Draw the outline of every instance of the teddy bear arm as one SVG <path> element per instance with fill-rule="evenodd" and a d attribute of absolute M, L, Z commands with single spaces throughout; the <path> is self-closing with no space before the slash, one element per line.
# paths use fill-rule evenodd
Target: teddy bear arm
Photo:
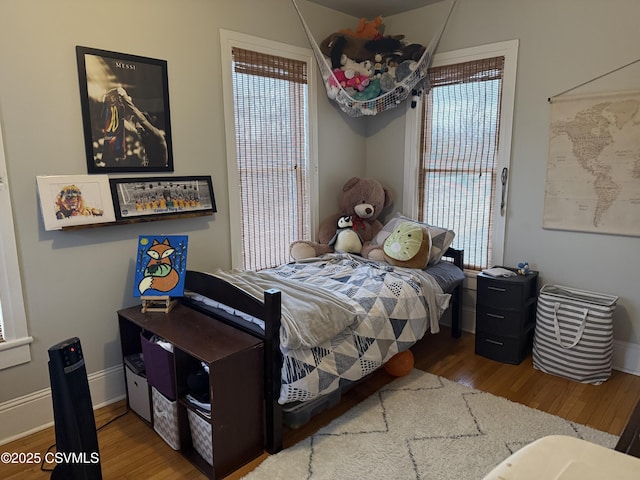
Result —
<path fill-rule="evenodd" d="M 382 230 L 383 226 L 381 222 L 377 220 L 371 222 L 371 233 L 372 239 L 376 237 L 378 233 Z"/>
<path fill-rule="evenodd" d="M 340 216 L 345 214 L 339 212 L 333 214 L 321 222 L 318 232 L 318 242 L 321 244 L 328 244 L 335 234 L 337 222 Z"/>
<path fill-rule="evenodd" d="M 362 239 L 363 243 L 366 243 L 374 240 L 377 234 L 383 227 L 378 220 L 371 221 L 369 220 L 364 220 L 363 224 L 360 225 L 358 231 Z"/>

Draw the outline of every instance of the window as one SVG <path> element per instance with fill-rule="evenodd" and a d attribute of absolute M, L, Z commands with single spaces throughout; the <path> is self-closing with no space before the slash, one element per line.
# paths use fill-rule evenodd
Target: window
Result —
<path fill-rule="evenodd" d="M 13 217 L 8 186 L 1 127 L 0 130 L 0 207 L 3 213 L 0 217 L 0 369 L 30 361 L 30 354 L 29 345 L 33 339 L 27 335 L 26 319 L 18 264 L 13 222 Z"/>
<path fill-rule="evenodd" d="M 313 81 L 313 57 L 311 51 L 222 30 L 221 35 L 224 74 L 225 109 L 230 200 L 230 212 L 232 220 L 232 254 L 234 267 L 256 270 L 275 266 L 289 261 L 289 243 L 299 239 L 310 239 L 315 224 L 316 186 L 314 116 L 316 110 L 311 104 L 315 96 Z"/>
<path fill-rule="evenodd" d="M 418 127 L 416 134 L 417 152 L 411 171 L 417 172 L 412 199 L 414 215 L 420 220 L 436 225 L 448 227 L 456 232 L 454 246 L 465 250 L 465 268 L 476 271 L 502 262 L 506 206 L 506 181 L 508 177 L 515 78 L 515 60 L 517 45 L 516 41 L 449 54 L 438 61 L 437 55 L 429 72 L 431 90 L 418 110 L 415 122 Z"/>

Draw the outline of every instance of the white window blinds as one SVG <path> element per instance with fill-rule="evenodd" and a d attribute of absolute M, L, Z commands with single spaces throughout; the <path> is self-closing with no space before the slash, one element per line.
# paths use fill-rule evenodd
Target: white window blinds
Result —
<path fill-rule="evenodd" d="M 308 96 L 306 62 L 234 47 L 232 51 L 233 66 L 232 70 L 233 86 L 236 154 L 241 208 L 241 232 L 243 268 L 257 270 L 285 263 L 289 260 L 289 244 L 296 239 L 310 238 L 309 163 L 307 114 Z"/>
<path fill-rule="evenodd" d="M 420 149 L 420 164 L 418 189 L 419 219 L 432 224 L 445 226 L 456 232 L 455 246 L 465 250 L 465 268 L 477 270 L 487 267 L 491 257 L 491 242 L 497 169 L 496 165 L 500 126 L 502 83 L 504 68 L 504 56 L 430 68 L 429 72 L 432 89 L 426 100 L 422 111 Z"/>

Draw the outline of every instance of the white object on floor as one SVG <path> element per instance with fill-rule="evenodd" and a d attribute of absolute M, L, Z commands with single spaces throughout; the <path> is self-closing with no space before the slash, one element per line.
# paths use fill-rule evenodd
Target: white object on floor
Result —
<path fill-rule="evenodd" d="M 584 440 L 562 435 L 550 435 L 535 441 L 519 450 L 507 458 L 486 476 L 483 480 L 600 480 L 605 479 L 628 480 L 638 480 L 640 473 L 640 459 Z"/>

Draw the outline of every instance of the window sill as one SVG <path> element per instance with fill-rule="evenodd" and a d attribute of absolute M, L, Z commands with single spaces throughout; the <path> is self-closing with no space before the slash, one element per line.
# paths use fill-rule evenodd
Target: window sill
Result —
<path fill-rule="evenodd" d="M 26 337 L 18 339 L 5 341 L 0 343 L 0 370 L 28 362 L 31 360 L 30 351 L 30 345 L 33 341 L 33 337 Z"/>

